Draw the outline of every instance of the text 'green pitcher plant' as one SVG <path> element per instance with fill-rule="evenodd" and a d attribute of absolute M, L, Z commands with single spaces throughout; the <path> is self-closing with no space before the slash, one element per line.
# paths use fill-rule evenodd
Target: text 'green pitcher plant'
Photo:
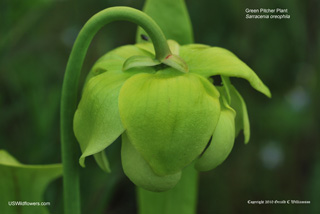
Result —
<path fill-rule="evenodd" d="M 247 79 L 252 87 L 269 97 L 271 96 L 270 91 L 249 67 L 232 53 L 226 49 L 198 44 L 180 45 L 175 41 L 171 40 L 166 41 L 162 32 L 151 19 L 141 12 L 133 9 L 113 8 L 108 10 L 117 14 L 117 10 L 128 10 L 126 16 L 119 19 L 131 20 L 125 17 L 131 13 L 142 18 L 133 21 L 143 26 L 143 20 L 148 19 L 150 23 L 144 25 L 145 29 L 151 38 L 152 42 L 123 46 L 111 51 L 103 56 L 96 62 L 88 76 L 83 90 L 81 100 L 75 113 L 73 122 L 75 135 L 80 145 L 82 153 L 79 163 L 84 166 L 85 158 L 92 154 L 101 168 L 109 172 L 110 167 L 104 150 L 120 136 L 122 140 L 121 157 L 123 169 L 130 180 L 138 186 L 151 191 L 165 191 L 171 189 L 179 182 L 182 170 L 192 163 L 198 171 L 204 171 L 211 170 L 223 162 L 229 154 L 233 146 L 234 141 L 240 130 L 244 130 L 245 142 L 249 141 L 250 133 L 248 116 L 245 103 L 241 96 L 231 83 L 228 77 L 237 77 Z M 222 85 L 217 87 L 211 77 L 221 75 Z"/>

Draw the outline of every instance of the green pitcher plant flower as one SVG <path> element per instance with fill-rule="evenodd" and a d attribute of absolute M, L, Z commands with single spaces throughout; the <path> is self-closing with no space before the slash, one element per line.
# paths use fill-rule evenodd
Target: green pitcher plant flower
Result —
<path fill-rule="evenodd" d="M 236 136 L 243 129 L 246 144 L 250 139 L 250 131 L 248 115 L 245 102 L 239 93 L 231 83 L 230 77 L 245 78 L 253 88 L 271 98 L 270 91 L 249 67 L 232 53 L 226 49 L 199 44 L 181 45 L 172 39 L 167 41 L 159 26 L 143 12 L 128 7 L 116 7 L 106 9 L 96 14 L 84 25 L 75 42 L 68 63 L 64 80 L 61 105 L 61 131 L 64 180 L 65 213 L 80 213 L 79 178 L 75 160 L 80 156 L 79 163 L 84 167 L 86 157 L 93 155 L 99 166 L 105 171 L 111 172 L 105 150 L 121 136 L 121 158 L 123 171 L 134 184 L 147 190 L 158 192 L 169 190 L 178 184 L 184 168 L 190 165 L 199 171 L 207 171 L 215 168 L 225 160 L 231 151 Z M 148 34 L 149 42 L 119 47 L 103 55 L 94 65 L 88 75 L 83 88 L 79 104 L 77 104 L 77 89 L 82 65 L 88 48 L 93 37 L 102 26 L 115 20 L 124 20 L 136 23 Z M 77 156 L 74 136 L 79 142 L 82 154 Z M 221 76 L 222 85 L 215 84 L 213 76 Z"/>
<path fill-rule="evenodd" d="M 172 54 L 167 56 L 163 62 L 156 60 L 154 51 L 151 43 L 141 43 L 134 45 L 128 45 L 117 48 L 104 55 L 96 62 L 88 76 L 83 91 L 82 97 L 74 117 L 74 132 L 80 144 L 82 155 L 79 162 L 83 167 L 86 156 L 94 155 L 100 166 L 107 171 L 110 171 L 108 162 L 103 151 L 121 135 L 122 144 L 121 155 L 123 170 L 133 183 L 148 190 L 155 191 L 163 191 L 173 188 L 179 181 L 183 168 L 194 162 L 197 170 L 202 171 L 211 170 L 223 162 L 227 157 L 232 149 L 236 134 L 243 126 L 247 143 L 249 139 L 248 118 L 244 101 L 241 96 L 231 84 L 228 77 L 240 77 L 248 80 L 252 87 L 270 97 L 269 90 L 249 67 L 228 50 L 222 48 L 196 44 L 181 46 L 175 41 L 169 40 L 168 44 Z M 223 86 L 215 87 L 210 77 L 221 74 Z M 237 122 L 237 116 L 242 120 Z M 166 60 L 173 58 L 171 62 Z"/>
<path fill-rule="evenodd" d="M 61 100 L 61 141 L 64 181 L 64 213 L 75 214 L 81 213 L 80 204 L 78 159 L 81 166 L 85 167 L 85 158 L 92 155 L 104 171 L 111 172 L 105 150 L 121 136 L 121 158 L 123 171 L 132 182 L 146 190 L 158 192 L 169 190 L 176 186 L 190 184 L 194 187 L 196 176 L 193 167 L 199 171 L 205 171 L 213 169 L 222 163 L 230 153 L 236 136 L 243 129 L 246 144 L 250 139 L 250 131 L 248 115 L 245 102 L 239 93 L 231 83 L 230 76 L 248 80 L 252 87 L 271 98 L 270 91 L 249 67 L 232 53 L 226 49 L 199 44 L 186 44 L 187 41 L 182 45 L 172 39 L 167 41 L 161 29 L 153 19 L 141 11 L 126 7 L 112 7 L 104 10 L 91 17 L 81 30 L 73 46 L 68 62 L 63 84 Z M 105 54 L 96 62 L 87 76 L 82 92 L 80 101 L 78 104 L 78 87 L 81 70 L 88 48 L 94 36 L 104 25 L 117 20 L 130 21 L 141 27 L 142 31 L 137 31 L 148 35 L 143 37 L 147 42 L 119 47 Z M 222 85 L 215 83 L 214 76 L 220 76 Z M 77 140 L 80 145 L 82 155 L 78 154 Z M 140 188 L 142 196 L 148 196 Z M 186 179 L 186 175 L 191 176 L 191 180 Z M 151 195 L 155 202 L 157 196 Z M 192 204 L 190 211 L 195 208 Z M 185 8 L 181 10 L 185 15 Z"/>

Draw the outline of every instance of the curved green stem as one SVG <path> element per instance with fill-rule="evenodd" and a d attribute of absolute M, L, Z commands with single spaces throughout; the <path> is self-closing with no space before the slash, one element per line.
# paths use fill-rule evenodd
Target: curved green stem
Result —
<path fill-rule="evenodd" d="M 75 42 L 70 55 L 67 66 L 63 84 L 61 102 L 61 138 L 62 156 L 64 179 L 63 177 L 64 195 L 64 210 L 65 214 L 77 214 L 81 213 L 80 204 L 79 177 L 79 167 L 78 163 L 79 153 L 79 148 L 73 132 L 73 117 L 77 106 L 78 86 L 79 79 L 84 59 L 92 39 L 101 27 L 111 22 L 119 20 L 128 21 L 135 23 L 142 27 L 149 35 L 153 43 L 155 49 L 156 57 L 159 61 L 163 61 L 166 57 L 171 54 L 165 37 L 158 25 L 148 16 L 144 13 L 138 10 L 126 7 L 115 7 L 103 10 L 92 17 L 84 26 L 80 32 Z"/>

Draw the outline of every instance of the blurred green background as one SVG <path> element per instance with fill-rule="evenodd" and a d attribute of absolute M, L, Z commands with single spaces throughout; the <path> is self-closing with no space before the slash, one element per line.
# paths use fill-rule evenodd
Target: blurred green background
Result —
<path fill-rule="evenodd" d="M 319 85 L 320 57 L 320 1 L 316 0 L 279 0 L 275 1 L 261 0 L 194 1 L 186 0 L 193 26 L 196 42 L 227 48 L 233 52 L 253 69 L 271 90 L 273 97 L 269 99 L 253 90 L 245 80 L 231 79 L 246 101 L 251 124 L 252 136 L 249 145 L 244 145 L 242 133 L 236 140 L 232 153 L 224 164 L 212 171 L 200 174 L 198 214 L 223 213 L 320 213 L 320 113 Z M 45 164 L 61 162 L 59 131 L 59 102 L 64 72 L 69 54 L 76 36 L 83 25 L 92 15 L 106 7 L 124 5 L 142 9 L 143 0 L 105 0 L 87 1 L 65 0 L 1 0 L 0 8 L 0 149 L 5 149 L 23 163 L 30 164 Z M 114 143 L 108 151 L 111 162 L 112 174 L 104 174 L 89 157 L 86 168 L 81 170 L 81 185 L 83 213 L 108 213 L 113 214 L 136 213 L 135 187 L 123 174 L 120 161 L 120 143 Z M 106 26 L 94 39 L 87 56 L 84 67 L 85 74 L 97 59 L 106 52 L 116 47 L 135 42 L 136 25 L 124 22 L 117 22 Z M 287 8 L 292 18 L 281 20 L 245 20 L 245 8 Z M 43 200 L 51 202 L 50 211 L 54 213 L 62 213 L 62 178 L 49 185 Z M 247 200 L 310 200 L 312 205 L 248 205 Z"/>

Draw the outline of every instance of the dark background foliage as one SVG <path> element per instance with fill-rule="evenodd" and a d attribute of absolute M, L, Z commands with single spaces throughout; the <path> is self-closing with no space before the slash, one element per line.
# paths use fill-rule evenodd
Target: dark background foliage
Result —
<path fill-rule="evenodd" d="M 271 90 L 273 95 L 272 99 L 267 98 L 252 89 L 245 80 L 231 79 L 242 94 L 247 103 L 251 125 L 252 136 L 249 144 L 244 146 L 242 133 L 236 140 L 232 153 L 225 163 L 214 170 L 200 174 L 198 214 L 219 213 L 320 213 L 320 138 L 319 134 L 320 108 L 319 91 L 320 25 L 320 3 L 316 0 L 301 1 L 297 0 L 257 1 L 248 0 L 240 1 L 233 0 L 223 1 L 196 1 L 186 0 L 193 25 L 196 42 L 227 48 L 252 67 Z M 61 162 L 59 132 L 59 103 L 64 71 L 74 39 L 85 22 L 95 13 L 107 7 L 122 5 L 130 6 L 141 9 L 144 1 L 114 0 L 81 1 L 71 0 L 1 0 L 0 8 L 0 149 L 5 149 L 23 163 L 30 164 L 44 164 Z M 81 171 L 82 206 L 85 213 L 135 213 L 135 188 L 123 174 L 121 167 L 118 141 L 108 151 L 112 164 L 112 174 L 108 175 L 100 171 L 91 158 L 88 159 L 86 168 Z M 85 74 L 97 59 L 106 52 L 121 45 L 134 43 L 136 27 L 132 23 L 118 22 L 107 26 L 97 34 L 89 50 L 84 67 Z M 290 20 L 245 20 L 245 8 L 262 8 L 287 8 L 291 16 Z M 50 185 L 46 192 L 44 201 L 51 201 L 50 209 L 52 213 L 60 213 L 62 209 L 62 179 L 58 179 Z M 248 205 L 247 200 L 310 200 L 312 205 Z"/>

